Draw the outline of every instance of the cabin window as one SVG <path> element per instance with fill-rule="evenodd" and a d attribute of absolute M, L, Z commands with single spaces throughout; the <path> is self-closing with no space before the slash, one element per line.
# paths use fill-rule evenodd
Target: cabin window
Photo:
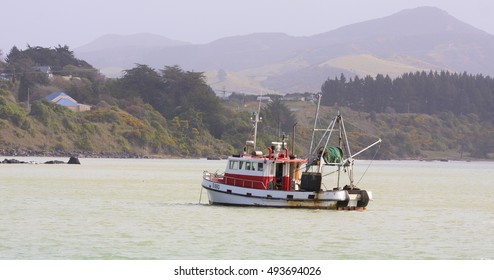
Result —
<path fill-rule="evenodd" d="M 258 163 L 257 166 L 257 170 L 259 171 L 263 171 L 263 163 Z"/>
<path fill-rule="evenodd" d="M 239 162 L 237 161 L 230 161 L 229 168 L 233 170 L 237 170 L 238 168 Z"/>
<path fill-rule="evenodd" d="M 245 170 L 251 170 L 251 162 L 245 162 Z"/>
<path fill-rule="evenodd" d="M 245 162 L 241 161 L 239 163 L 239 168 L 237 169 L 243 169 L 243 163 Z"/>

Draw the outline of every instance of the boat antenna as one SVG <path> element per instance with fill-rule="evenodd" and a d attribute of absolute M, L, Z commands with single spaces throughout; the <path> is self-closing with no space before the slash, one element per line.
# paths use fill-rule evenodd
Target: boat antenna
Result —
<path fill-rule="evenodd" d="M 293 132 L 292 132 L 293 134 L 292 139 L 293 137 L 292 142 L 292 153 L 293 157 L 295 155 L 294 151 L 295 147 L 295 128 L 298 123 L 299 122 L 295 122 L 293 125 Z"/>
<path fill-rule="evenodd" d="M 253 150 L 256 151 L 257 133 L 258 124 L 262 119 L 260 116 L 261 105 L 262 99 L 262 92 L 261 94 L 261 98 L 259 98 L 259 101 L 258 108 L 257 112 L 253 112 L 251 119 L 254 125 L 254 129 Z"/>

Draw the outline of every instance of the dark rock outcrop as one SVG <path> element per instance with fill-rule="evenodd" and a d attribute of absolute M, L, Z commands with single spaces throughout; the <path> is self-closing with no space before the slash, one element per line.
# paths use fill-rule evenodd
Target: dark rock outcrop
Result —
<path fill-rule="evenodd" d="M 80 164 L 80 162 L 78 158 L 74 157 L 70 157 L 69 162 L 68 160 L 68 164 Z"/>

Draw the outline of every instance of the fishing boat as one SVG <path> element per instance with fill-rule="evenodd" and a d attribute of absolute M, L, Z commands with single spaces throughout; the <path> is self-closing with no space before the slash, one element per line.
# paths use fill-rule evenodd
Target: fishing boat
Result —
<path fill-rule="evenodd" d="M 346 134 L 343 117 L 338 113 L 326 128 L 317 128 L 320 103 L 319 95 L 309 151 L 308 156 L 302 159 L 290 154 L 287 144 L 284 138 L 279 142 L 274 142 L 263 152 L 256 148 L 257 127 L 260 120 L 260 105 L 257 113 L 253 113 L 252 119 L 254 132 L 253 139 L 247 141 L 244 150 L 241 154 L 229 156 L 227 160 L 226 168 L 223 173 L 203 171 L 202 187 L 206 190 L 210 204 L 227 205 L 298 208 L 326 209 L 343 210 L 365 210 L 372 198 L 372 192 L 355 187 L 353 176 L 354 160 L 360 153 L 381 142 L 380 139 L 352 156 Z M 342 177 L 345 173 L 348 177 L 345 183 Z M 327 179 L 331 177 L 334 179 L 329 184 Z M 336 141 L 337 145 L 331 145 Z"/>

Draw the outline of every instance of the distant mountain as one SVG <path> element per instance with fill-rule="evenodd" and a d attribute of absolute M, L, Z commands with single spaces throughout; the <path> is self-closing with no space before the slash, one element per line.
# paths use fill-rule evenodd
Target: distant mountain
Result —
<path fill-rule="evenodd" d="M 119 35 L 113 34 L 105 35 L 85 45 L 75 49 L 74 51 L 78 57 L 84 57 L 91 61 L 90 63 L 104 72 L 109 73 L 113 76 L 119 75 L 122 70 L 134 67 L 135 63 L 140 63 L 144 55 L 151 51 L 168 47 L 183 46 L 190 45 L 190 43 L 170 39 L 162 36 L 146 33 L 140 33 L 129 35 Z M 114 73 L 107 72 L 112 70 Z"/>
<path fill-rule="evenodd" d="M 494 76 L 494 36 L 458 20 L 442 10 L 431 7 L 421 7 L 402 11 L 386 17 L 345 26 L 332 31 L 307 37 L 295 37 L 279 33 L 261 33 L 223 38 L 207 44 L 196 45 L 169 40 L 151 40 L 158 36 L 142 33 L 140 38 L 130 36 L 110 37 L 106 36 L 76 50 L 76 54 L 96 67 L 102 69 L 113 67 L 117 69 L 127 69 L 133 67 L 135 63 L 145 64 L 158 69 L 166 65 L 180 65 L 184 70 L 205 71 L 212 89 L 253 93 L 309 91 L 316 92 L 327 78 L 344 74 L 348 77 L 356 75 L 362 76 L 382 73 L 395 77 L 403 73 L 425 70 L 445 70 Z"/>
<path fill-rule="evenodd" d="M 126 48 L 147 48 L 164 47 L 186 45 L 190 44 L 190 43 L 173 40 L 162 36 L 145 33 L 137 33 L 139 34 L 127 35 L 119 35 L 113 34 L 105 35 L 81 47 L 77 48 L 77 51 L 84 52 L 99 51 L 103 49 Z"/>

